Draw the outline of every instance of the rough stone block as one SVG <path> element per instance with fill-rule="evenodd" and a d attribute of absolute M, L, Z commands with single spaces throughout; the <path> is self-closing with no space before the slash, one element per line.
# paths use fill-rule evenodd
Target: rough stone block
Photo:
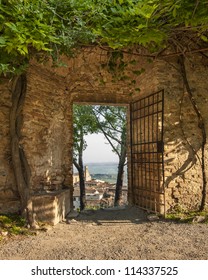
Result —
<path fill-rule="evenodd" d="M 33 207 L 35 215 L 37 221 L 44 222 L 53 225 L 55 225 L 60 222 L 63 221 L 70 210 L 70 190 L 66 189 L 68 190 L 65 190 L 50 192 L 33 196 Z"/>

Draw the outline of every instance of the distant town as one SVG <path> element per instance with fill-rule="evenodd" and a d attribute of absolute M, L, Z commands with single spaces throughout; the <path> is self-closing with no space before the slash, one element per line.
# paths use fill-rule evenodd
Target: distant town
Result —
<path fill-rule="evenodd" d="M 102 208 L 106 208 L 113 207 L 114 205 L 115 190 L 116 186 L 116 182 L 112 183 L 107 182 L 103 180 L 98 179 L 101 178 L 107 178 L 112 175 L 104 174 L 97 174 L 97 178 L 95 178 L 95 175 L 92 176 L 89 171 L 88 166 L 85 166 L 84 176 L 85 176 L 86 201 L 86 208 L 93 208 L 97 209 Z M 73 178 L 74 193 L 73 196 L 73 205 L 75 210 L 79 210 L 80 206 L 80 194 L 79 181 L 79 177 L 78 173 L 74 173 Z M 127 204 L 127 186 L 123 186 L 122 191 L 122 204 L 125 205 Z"/>

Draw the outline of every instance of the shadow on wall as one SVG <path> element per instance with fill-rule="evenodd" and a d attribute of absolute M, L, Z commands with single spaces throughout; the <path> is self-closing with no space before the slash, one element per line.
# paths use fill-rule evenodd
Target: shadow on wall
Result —
<path fill-rule="evenodd" d="M 166 206 L 166 210 L 174 210 L 174 208 L 179 208 L 182 210 L 198 210 L 202 199 L 202 188 L 203 182 L 201 160 L 201 144 L 202 142 L 201 131 L 198 125 L 198 120 L 189 100 L 186 96 L 180 106 L 179 114 L 168 112 L 165 117 L 166 122 L 165 125 L 165 149 L 164 156 L 165 178 L 164 184 L 165 188 L 167 204 Z"/>

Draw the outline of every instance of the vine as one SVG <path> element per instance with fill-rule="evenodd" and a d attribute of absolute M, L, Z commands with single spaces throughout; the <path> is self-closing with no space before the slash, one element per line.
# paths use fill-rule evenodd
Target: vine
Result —
<path fill-rule="evenodd" d="M 204 210 L 206 202 L 207 184 L 207 180 L 205 166 L 205 147 L 207 139 L 205 125 L 203 117 L 197 105 L 190 86 L 188 81 L 186 69 L 185 64 L 185 60 L 183 55 L 182 54 L 179 58 L 179 63 L 182 76 L 185 87 L 188 94 L 189 99 L 196 114 L 198 119 L 198 127 L 200 128 L 202 136 L 201 150 L 202 150 L 201 160 L 202 178 L 202 195 L 201 204 L 199 210 L 202 211 Z"/>
<path fill-rule="evenodd" d="M 32 202 L 30 191 L 30 178 L 31 174 L 30 170 L 23 148 L 20 143 L 22 122 L 23 121 L 22 112 L 23 107 L 26 94 L 27 83 L 26 74 L 21 74 L 23 75 L 18 76 L 14 79 L 11 91 L 12 95 L 12 104 L 10 114 L 10 131 L 11 143 L 12 165 L 13 169 L 17 188 L 20 198 L 21 204 L 21 210 L 22 214 L 25 214 L 30 225 L 30 226 L 35 227 L 35 223 L 33 215 L 33 211 Z"/>

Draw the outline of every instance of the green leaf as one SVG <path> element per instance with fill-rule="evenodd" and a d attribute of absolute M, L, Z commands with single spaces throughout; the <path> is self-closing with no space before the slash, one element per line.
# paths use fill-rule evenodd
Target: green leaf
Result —
<path fill-rule="evenodd" d="M 133 65 L 136 65 L 137 63 L 138 62 L 134 59 L 135 60 L 131 60 L 129 63 Z"/>
<path fill-rule="evenodd" d="M 146 71 L 144 70 L 146 69 L 142 68 L 139 70 L 133 70 L 132 73 L 138 76 L 139 75 L 140 75 Z"/>
<path fill-rule="evenodd" d="M 204 35 L 201 35 L 200 37 L 204 42 L 208 42 L 208 37 Z"/>
<path fill-rule="evenodd" d="M 177 10 L 175 6 L 173 10 L 173 17 L 175 18 L 177 14 Z"/>
<path fill-rule="evenodd" d="M 6 41 L 4 37 L 0 36 L 0 43 L 1 47 L 6 45 Z"/>
<path fill-rule="evenodd" d="M 17 28 L 17 27 L 14 23 L 10 22 L 6 22 L 5 25 L 11 29 L 13 31 L 18 33 L 19 31 Z"/>

